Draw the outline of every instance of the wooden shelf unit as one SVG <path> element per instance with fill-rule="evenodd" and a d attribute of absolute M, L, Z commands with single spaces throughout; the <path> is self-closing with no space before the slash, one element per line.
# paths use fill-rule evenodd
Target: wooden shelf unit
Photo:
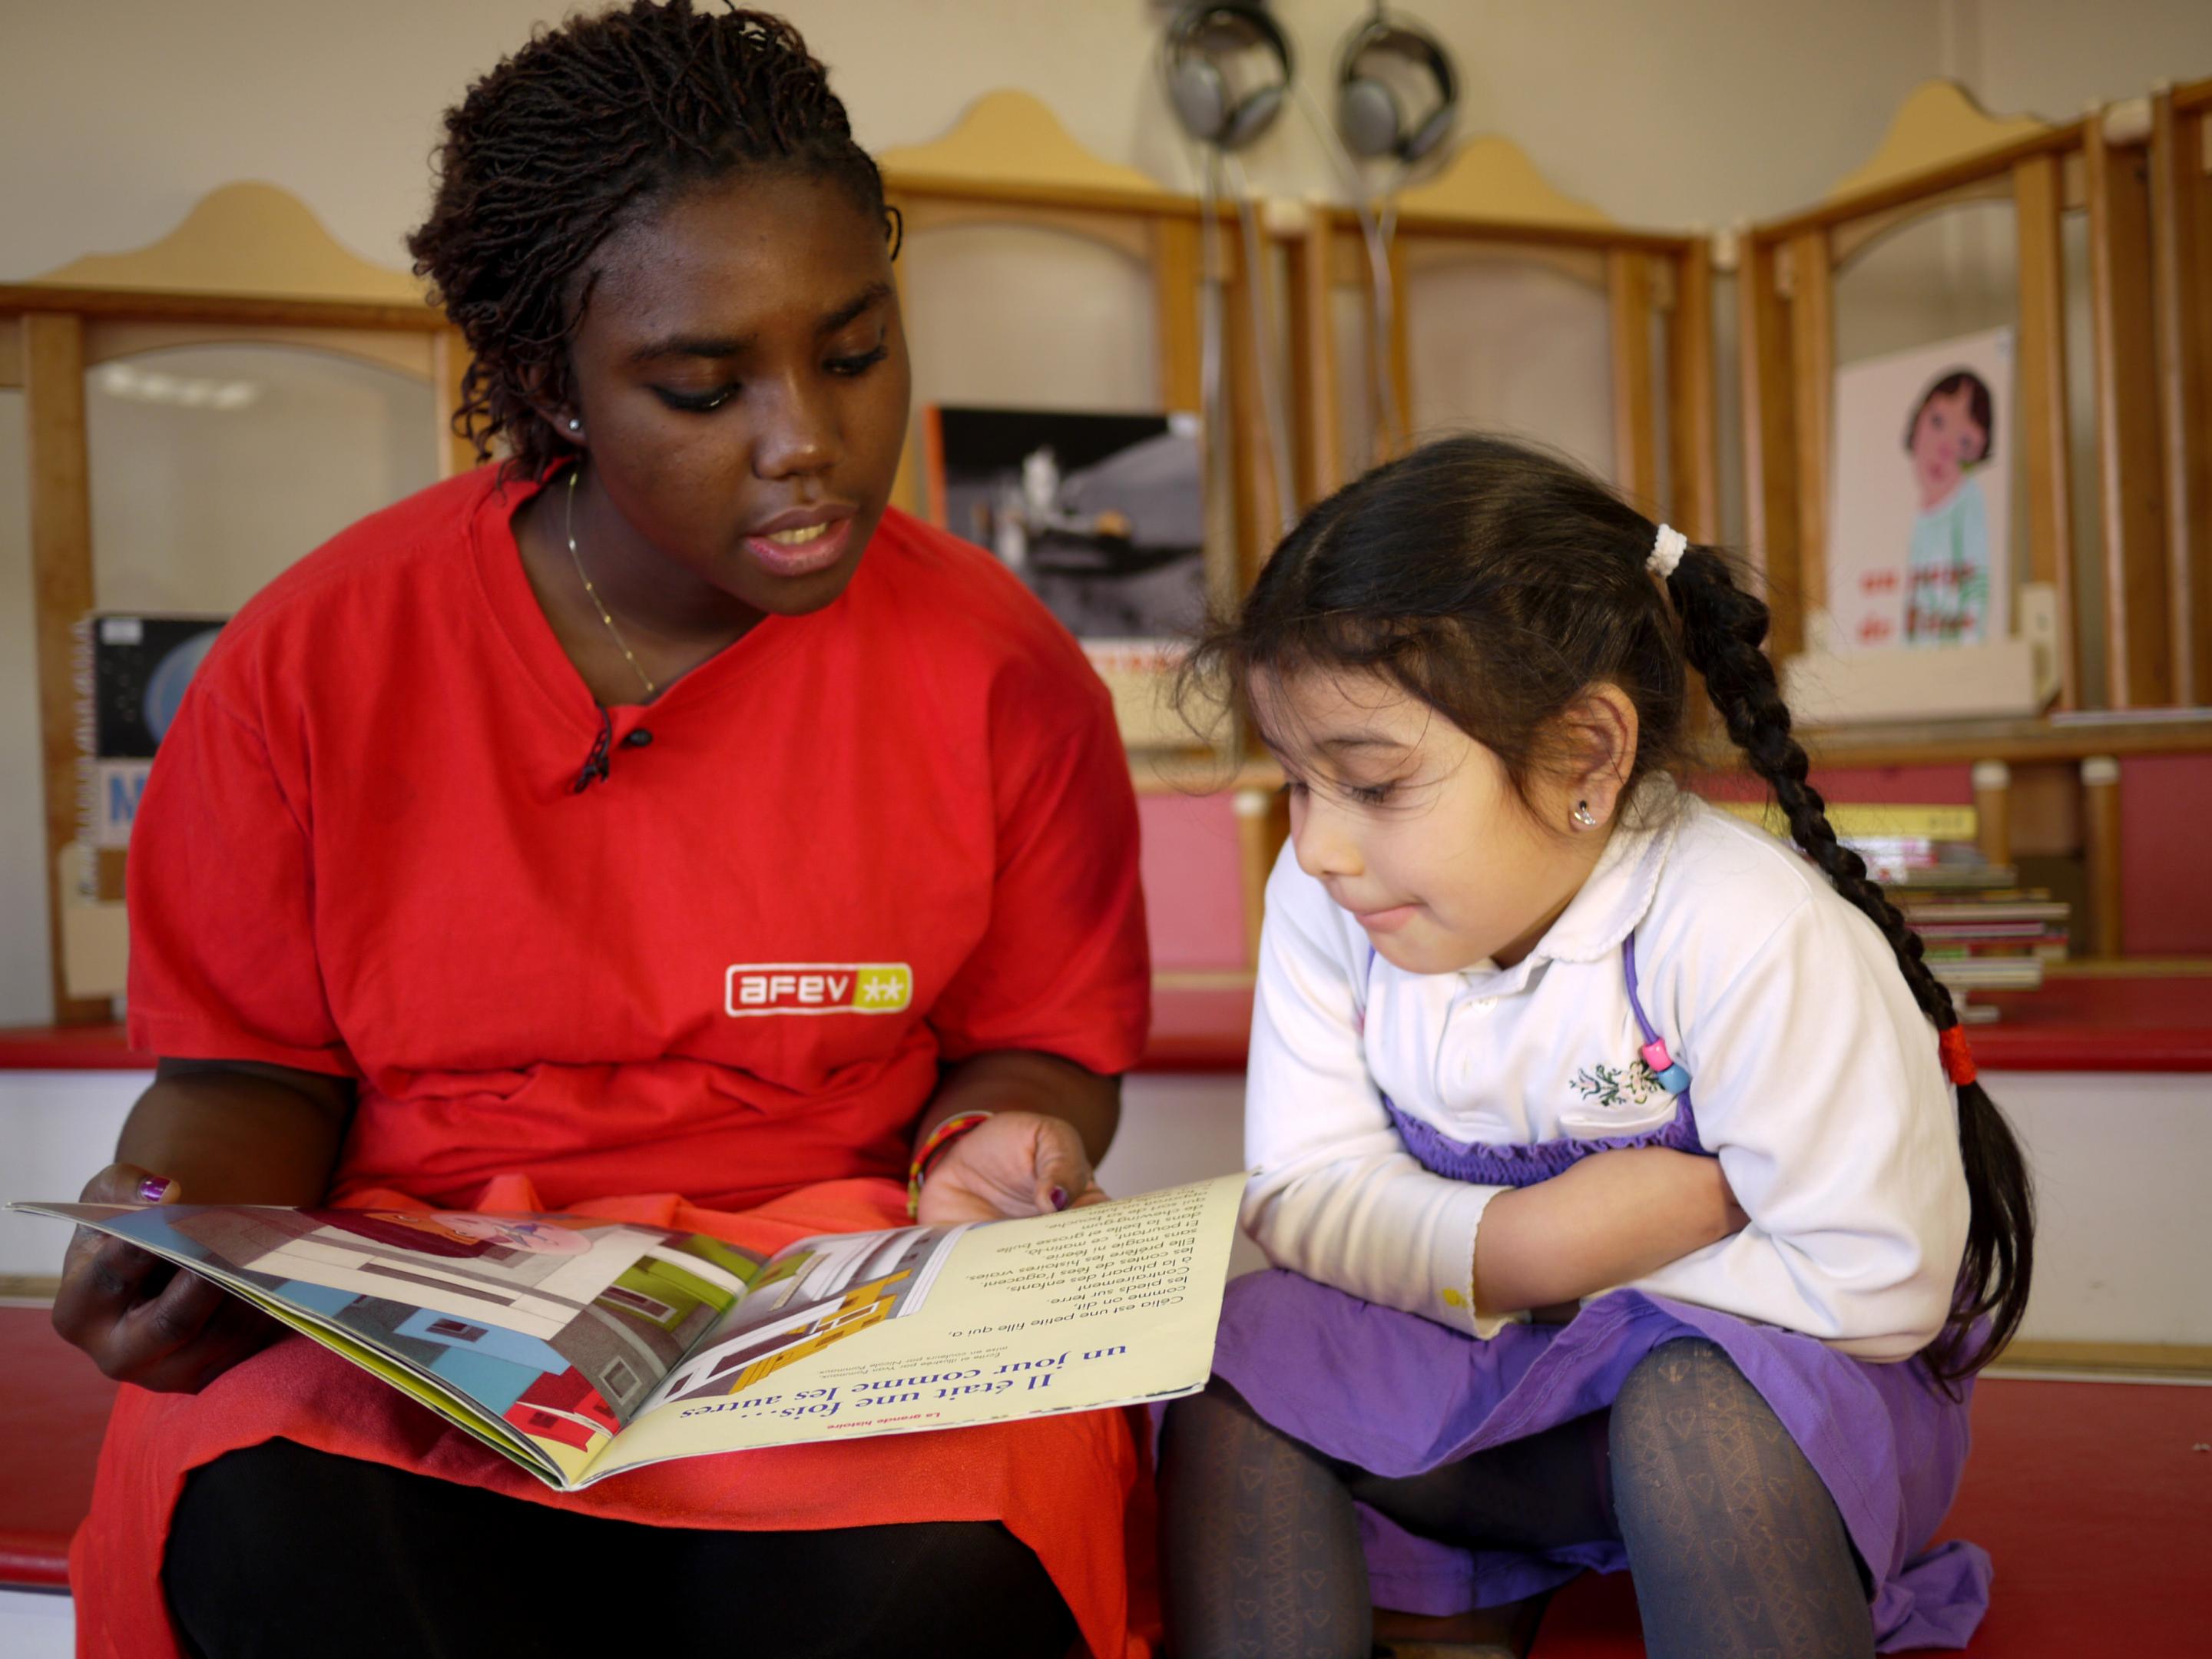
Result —
<path fill-rule="evenodd" d="M 87 371 L 100 363 L 167 346 L 245 343 L 317 349 L 402 371 L 434 386 L 440 469 L 446 476 L 473 464 L 473 450 L 452 433 L 465 355 L 459 335 L 410 276 L 364 262 L 333 241 L 302 204 L 271 185 L 242 184 L 212 191 L 167 237 L 131 253 L 87 256 L 31 283 L 0 285 L 0 386 L 24 393 L 52 981 L 58 1023 L 102 1023 L 112 1015 L 109 998 L 72 994 L 65 969 L 63 859 L 77 841 L 78 758 L 74 630 L 94 604 L 90 473 L 85 393 Z"/>
<path fill-rule="evenodd" d="M 1814 728 L 1803 734 L 1817 763 L 1835 768 L 1972 764 L 1985 853 L 2010 853 L 2015 767 L 2069 766 L 2090 897 L 2087 945 L 2098 958 L 2121 953 L 2120 757 L 2212 751 L 2212 173 L 2206 148 L 2212 81 L 2172 88 L 2059 125 L 1988 116 L 1955 84 L 1929 82 L 1905 100 L 1878 154 L 1817 206 L 1753 227 L 1741 238 L 1738 299 L 1748 540 L 1769 584 L 1777 658 L 1805 648 L 1808 608 L 1826 596 L 1837 275 L 1898 228 L 1972 202 L 2009 203 L 2016 230 L 2018 413 L 2027 471 L 2026 576 L 2057 595 L 2060 662 L 2057 717 Z M 2075 546 L 2062 216 L 2075 210 L 2087 217 L 2099 496 L 2098 546 Z M 2076 582 L 2094 572 L 2104 628 L 2093 657 L 2075 611 Z M 2112 717 L 2069 720 L 2069 712 L 2094 708 Z"/>
<path fill-rule="evenodd" d="M 1522 259 L 1559 272 L 1607 297 L 1616 485 L 1656 515 L 1662 512 L 1696 542 L 1717 539 L 1719 526 L 1711 248 L 1705 236 L 1617 226 L 1595 208 L 1555 191 L 1510 141 L 1490 136 L 1465 143 L 1436 179 L 1399 197 L 1387 256 L 1394 294 L 1386 349 L 1395 397 L 1378 437 L 1386 453 L 1401 453 L 1412 442 L 1410 406 L 1423 372 L 1409 349 L 1409 272 L 1468 259 Z M 1308 204 L 1284 235 L 1298 493 L 1304 503 L 1321 499 L 1348 479 L 1334 410 L 1345 382 L 1329 299 L 1339 290 L 1372 295 L 1373 279 L 1358 214 L 1350 207 Z"/>
<path fill-rule="evenodd" d="M 1893 228 L 1966 202 L 2009 200 L 2018 220 L 2021 419 L 2028 476 L 2027 574 L 2058 591 L 2065 671 L 2058 707 L 2197 705 L 2212 698 L 2212 82 L 2206 79 L 2063 125 L 1988 118 L 1956 88 L 1935 82 L 1907 100 L 1881 152 L 1820 205 L 1752 228 L 1737 240 L 1748 541 L 1776 586 L 1774 649 L 1786 654 L 1804 641 L 1802 595 L 1822 591 L 1836 272 Z M 467 354 L 412 276 L 363 262 L 333 242 L 299 203 L 265 185 L 216 191 L 172 235 L 138 252 L 82 258 L 33 283 L 0 285 L 0 385 L 26 393 L 49 886 L 58 1018 L 104 1019 L 106 1000 L 69 997 L 62 970 L 59 857 L 77 835 L 72 629 L 93 605 L 84 372 L 101 362 L 167 344 L 246 342 L 327 349 L 417 374 L 435 388 L 441 469 L 466 467 L 474 453 L 450 430 Z M 1714 247 L 1704 235 L 1626 228 L 1552 188 L 1509 142 L 1487 137 L 1466 143 L 1434 180 L 1401 197 L 1389 259 L 1400 295 L 1409 269 L 1462 258 L 1525 258 L 1564 271 L 1606 296 L 1617 484 L 1701 541 L 1719 534 L 1712 318 Z M 1196 409 L 1200 400 L 1205 210 L 1197 199 L 1084 152 L 1032 98 L 1006 92 L 986 97 L 941 141 L 884 154 L 885 189 L 921 258 L 932 232 L 971 223 L 1019 224 L 1088 238 L 1128 252 L 1151 270 L 1163 403 Z M 1370 282 L 1356 214 L 1344 206 L 1274 204 L 1264 244 L 1286 300 L 1295 495 L 1310 503 L 1346 479 L 1336 410 L 1345 381 L 1332 299 Z M 2102 779 L 2118 757 L 2212 751 L 2212 717 L 2133 721 L 2019 720 L 1814 730 L 1808 743 L 1823 766 L 2081 763 Z M 2079 209 L 2091 218 L 2102 517 L 2095 564 L 2107 599 L 2106 684 L 2088 687 L 2074 623 L 2061 215 Z M 1230 208 L 1219 206 L 1218 248 L 1237 584 L 1247 586 L 1267 552 L 1277 492 L 1247 285 L 1272 276 L 1247 269 Z M 1139 789 L 1227 790 L 1240 813 L 1249 916 L 1285 830 L 1278 770 L 1261 760 L 1136 755 Z M 1401 301 L 1384 345 L 1401 399 L 1388 446 L 1410 441 L 1404 411 L 1418 377 Z M 2116 791 L 2084 785 L 2083 821 L 2112 823 Z M 2099 891 L 2118 895 L 2117 833 L 2106 835 Z M 915 500 L 911 457 L 897 498 Z"/>
<path fill-rule="evenodd" d="M 906 240 L 895 271 L 903 290 L 912 261 L 925 258 L 932 233 L 974 225 L 1012 225 L 1079 238 L 1113 248 L 1147 268 L 1153 301 L 1161 407 L 1204 414 L 1201 325 L 1206 275 L 1206 214 L 1198 198 L 1169 190 L 1134 169 L 1110 163 L 1082 149 L 1041 102 L 1024 93 L 1000 90 L 976 100 L 949 133 L 930 143 L 888 150 L 880 157 L 887 201 L 902 216 Z M 1273 469 L 1259 389 L 1259 362 L 1244 287 L 1249 279 L 1231 208 L 1217 206 L 1215 256 L 1225 337 L 1224 359 L 1237 589 L 1248 586 L 1270 547 L 1262 527 L 1273 522 Z M 920 434 L 913 432 L 894 499 L 910 510 L 915 506 Z"/>
<path fill-rule="evenodd" d="M 1957 86 L 1939 81 L 1922 86 L 1901 108 L 1881 152 L 1820 205 L 1752 227 L 1741 238 L 1738 282 L 1748 541 L 1771 586 L 1774 653 L 1788 656 L 1805 647 L 1807 611 L 1826 593 L 1837 276 L 1881 240 L 1907 224 L 1975 202 L 2009 202 L 2017 231 L 2019 429 L 2027 467 L 2027 577 L 2056 592 L 2060 647 L 2059 708 L 2191 707 L 2212 696 L 2212 190 L 2204 145 L 2212 81 L 2170 88 L 2061 125 L 1989 117 Z M 2076 549 L 2073 530 L 2062 217 L 2078 210 L 2088 217 L 2100 516 L 2096 548 Z M 2078 562 L 2087 560 L 2102 599 L 2101 673 L 2096 673 L 2075 610 Z"/>

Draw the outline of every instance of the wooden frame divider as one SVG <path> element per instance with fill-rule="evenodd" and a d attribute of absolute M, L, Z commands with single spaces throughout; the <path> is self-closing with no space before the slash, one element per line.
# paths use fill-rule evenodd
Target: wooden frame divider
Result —
<path fill-rule="evenodd" d="M 881 158 L 887 201 L 902 213 L 914 258 L 931 231 L 957 224 L 1000 223 L 1053 229 L 1105 242 L 1151 266 L 1161 394 L 1166 408 L 1200 410 L 1203 398 L 1202 324 L 1208 223 L 1202 202 L 1085 152 L 1036 99 L 1005 90 L 979 100 L 946 136 L 929 144 L 887 151 Z M 1214 207 L 1212 263 L 1218 279 L 1236 586 L 1248 588 L 1273 545 L 1278 498 L 1249 283 L 1267 283 L 1267 272 L 1249 270 L 1234 207 Z M 1226 791 L 1236 815 L 1249 959 L 1255 960 L 1266 874 L 1281 842 L 1280 816 L 1267 793 L 1280 781 L 1268 767 L 1229 757 L 1151 754 L 1133 762 L 1133 780 L 1139 793 Z M 1334 380 L 1324 359 L 1292 353 L 1292 450 L 1301 475 L 1334 465 Z M 1327 305 L 1314 307 L 1295 258 L 1285 289 L 1293 334 L 1327 329 Z M 1300 258 L 1326 265 L 1332 255 L 1325 228 L 1309 227 Z M 911 451 L 902 477 L 902 506 L 915 501 Z M 1262 237 L 1263 253 L 1274 258 L 1280 237 Z"/>
<path fill-rule="evenodd" d="M 2058 596 L 2063 712 L 2102 695 L 2117 710 L 2205 702 L 2212 686 L 2212 79 L 2063 125 L 1988 118 L 1955 87 L 1931 82 L 1906 102 L 1879 154 L 1820 204 L 1742 233 L 1736 264 L 1748 540 L 1769 580 L 1776 654 L 1800 651 L 1825 569 L 1837 271 L 1890 229 L 1964 201 L 2009 200 L 2018 227 L 2020 424 L 2027 469 L 2028 575 Z M 0 285 L 0 383 L 26 392 L 48 871 L 58 1017 L 64 1023 L 106 1018 L 105 1000 L 69 997 L 63 976 L 60 860 L 77 834 L 74 629 L 94 594 L 83 376 L 98 362 L 167 343 L 246 341 L 343 350 L 422 376 L 435 391 L 442 471 L 473 465 L 473 450 L 450 429 L 468 359 L 459 337 L 408 275 L 364 262 L 334 243 L 298 202 L 264 185 L 215 191 L 168 238 L 132 254 L 88 257 L 33 283 Z M 1714 253 L 1705 236 L 1632 229 L 1557 191 L 1503 138 L 1468 142 L 1432 181 L 1400 197 L 1388 258 L 1399 300 L 1382 342 L 1400 397 L 1381 438 L 1403 448 L 1413 382 L 1405 276 L 1419 264 L 1461 258 L 1523 257 L 1566 271 L 1606 298 L 1617 483 L 1701 542 L 1719 536 L 1712 317 Z M 1084 152 L 1033 98 L 1002 92 L 981 100 L 945 139 L 884 155 L 886 193 L 922 246 L 931 230 L 971 222 L 1027 224 L 1107 241 L 1150 266 L 1164 404 L 1194 409 L 1200 400 L 1205 216 L 1199 200 Z M 1334 296 L 1372 283 L 1358 214 L 1339 204 L 1271 204 L 1262 245 L 1286 299 L 1295 494 L 1309 503 L 1346 481 L 1339 398 L 1365 377 L 1345 372 Z M 2100 943 L 2117 943 L 2117 794 L 2106 780 L 2112 756 L 2212 749 L 2212 718 L 2129 721 L 2075 729 L 2045 720 L 1814 732 L 1823 763 L 2090 761 L 2099 842 Z M 2075 616 L 2062 219 L 2077 207 L 2090 215 L 2107 683 L 2087 685 Z M 1274 273 L 1249 269 L 1231 211 L 1217 218 L 1237 577 L 1248 584 L 1271 543 L 1276 492 L 1247 286 Z M 1248 758 L 1216 782 L 1238 791 L 1249 881 L 1273 858 L 1282 823 L 1264 799 L 1273 769 Z M 1188 758 L 1139 769 L 1139 788 L 1184 788 L 1223 769 Z M 915 497 L 910 463 L 897 486 L 904 503 Z"/>
<path fill-rule="evenodd" d="M 1106 161 L 1081 149 L 1042 104 L 1025 93 L 1002 90 L 979 99 L 945 136 L 927 144 L 889 149 L 880 158 L 887 202 L 902 214 L 908 240 L 902 266 L 931 232 L 964 224 L 1006 224 L 1053 230 L 1104 243 L 1150 266 L 1159 356 L 1158 379 L 1165 407 L 1196 410 L 1201 403 L 1204 220 L 1199 198 L 1168 190 L 1137 170 Z M 1232 210 L 1218 210 L 1216 256 L 1221 280 L 1231 462 L 1236 503 L 1234 531 L 1240 579 L 1248 584 L 1265 554 L 1260 527 L 1273 522 L 1273 465 L 1258 392 L 1259 363 L 1244 285 L 1249 280 Z M 915 502 L 909 444 L 909 471 L 902 476 L 902 506 Z"/>
<path fill-rule="evenodd" d="M 1928 82 L 1902 106 L 1878 155 L 1820 205 L 1747 229 L 1742 239 L 1738 272 L 1747 527 L 1754 556 L 1767 579 L 1774 618 L 1771 647 L 1778 659 L 1807 648 L 1808 613 L 1821 607 L 1825 587 L 1834 362 L 1835 276 L 1881 236 L 1919 218 L 1967 201 L 2012 199 L 2019 221 L 2019 392 L 2028 469 L 2030 576 L 2055 588 L 2060 610 L 2062 708 L 2079 702 L 2079 652 L 2070 628 L 2071 540 L 2068 512 L 2063 267 L 2059 230 L 2069 162 L 2078 171 L 2084 124 L 2051 127 L 2030 120 L 1996 121 L 1984 114 L 1954 84 Z"/>
<path fill-rule="evenodd" d="M 2174 688 L 2172 641 L 2167 621 L 2164 471 L 2154 335 L 2149 165 L 2144 145 L 2112 142 L 2108 118 L 2094 114 L 2083 121 L 2083 167 L 2090 238 L 2092 311 L 2095 332 L 2094 371 L 2106 616 L 2106 702 L 2114 708 L 2160 707 L 2170 702 Z"/>
<path fill-rule="evenodd" d="M 1738 276 L 1748 528 L 1770 580 L 1777 657 L 1806 648 L 1808 613 L 1823 600 L 1833 398 L 1835 275 L 1857 255 L 1898 227 L 1968 202 L 2010 200 L 2017 229 L 2019 430 L 2026 464 L 2027 577 L 2055 592 L 2061 666 L 2057 718 L 1815 728 L 1807 743 L 1821 765 L 1975 764 L 1976 798 L 2002 841 L 2014 765 L 2072 762 L 2091 902 L 2084 934 L 2099 957 L 2121 951 L 2120 756 L 2212 750 L 2212 716 L 2191 717 L 2212 686 L 2212 161 L 2205 155 L 2212 83 L 2205 81 L 2058 125 L 1989 117 L 1950 82 L 1929 82 L 1906 100 L 1879 154 L 1818 206 L 1753 228 L 1744 236 Z M 2094 684 L 2075 610 L 2063 216 L 2081 209 L 2088 217 L 2100 526 L 2092 573 L 2103 599 L 2102 675 Z M 2109 712 L 2069 718 L 2091 702 Z"/>
<path fill-rule="evenodd" d="M 2212 76 L 2184 87 L 2159 88 L 2151 97 L 2148 172 L 2154 328 L 2163 461 L 2174 701 L 2187 707 L 2212 703 Z"/>
<path fill-rule="evenodd" d="M 1790 317 L 1781 278 L 1782 249 L 1778 243 L 1746 236 L 1740 244 L 1737 287 L 1740 391 L 1746 493 L 1745 521 L 1749 555 L 1765 584 L 1771 616 L 1768 650 L 1778 660 L 1804 649 L 1804 618 L 1798 587 L 1800 478 L 1796 463 L 1797 407 Z"/>
<path fill-rule="evenodd" d="M 2073 580 L 2069 428 L 2067 408 L 2067 356 L 2062 224 L 2063 183 L 2059 157 L 2048 152 L 2021 156 L 2009 167 L 2016 227 L 2021 337 L 2016 362 L 2020 426 L 2026 436 L 2028 573 L 2031 580 L 2051 587 L 2056 608 L 2060 708 L 2078 707 L 2082 690 Z"/>
<path fill-rule="evenodd" d="M 1386 349 L 1399 407 L 1387 412 L 1380 448 L 1400 453 L 1414 435 L 1405 428 L 1421 368 L 1411 355 L 1407 271 L 1459 257 L 1520 257 L 1558 269 L 1604 295 L 1607 307 L 1616 484 L 1656 512 L 1664 508 L 1692 540 L 1713 541 L 1719 531 L 1711 319 L 1711 254 L 1705 237 L 1620 227 L 1595 208 L 1557 191 L 1510 141 L 1492 136 L 1468 142 L 1432 180 L 1399 197 L 1388 257 L 1395 296 Z M 1371 301 L 1371 266 L 1358 214 L 1346 206 L 1310 203 L 1287 264 L 1294 386 L 1316 387 L 1360 384 L 1368 377 L 1342 373 L 1329 295 L 1348 289 Z M 1301 408 L 1298 497 L 1309 503 L 1346 481 L 1334 416 Z M 1667 418 L 1662 445 L 1658 407 L 1662 377 Z M 1654 325 L 1663 316 L 1665 328 L 1655 349 Z"/>
<path fill-rule="evenodd" d="M 61 1024 L 100 1023 L 112 1015 L 107 997 L 72 994 L 64 940 L 70 892 L 60 871 L 79 836 L 76 628 L 94 605 L 90 465 L 86 423 L 85 375 L 99 362 L 168 344 L 235 343 L 310 347 L 360 357 L 423 379 L 435 389 L 440 465 L 447 476 L 473 463 L 473 452 L 451 435 L 461 366 L 458 334 L 425 299 L 414 277 L 365 262 L 335 243 L 303 204 L 270 185 L 234 185 L 210 193 L 168 236 L 131 253 L 88 256 L 32 283 L 0 284 L 0 329 L 12 349 L 0 349 L 0 386 L 20 385 L 25 396 L 49 937 L 55 1018 Z"/>
<path fill-rule="evenodd" d="M 2058 611 L 2060 711 L 2100 704 L 2116 709 L 2198 706 L 2212 688 L 2212 167 L 2205 153 L 2212 82 L 2207 80 L 2057 125 L 1988 117 L 1950 82 L 1928 82 L 1905 103 L 1880 155 L 1820 205 L 1751 228 L 1744 237 L 1738 277 L 1749 538 L 1771 580 L 1778 656 L 1805 647 L 1805 616 L 1824 596 L 1836 274 L 1881 237 L 1903 225 L 1971 201 L 2010 200 L 2017 232 L 2019 422 L 2027 476 L 2026 574 L 2052 591 Z M 2100 541 L 2089 569 L 2077 576 L 2073 528 L 2063 221 L 2076 209 L 2088 216 Z M 2093 685 L 2075 605 L 2076 580 L 2090 577 L 2103 597 L 2102 672 Z"/>

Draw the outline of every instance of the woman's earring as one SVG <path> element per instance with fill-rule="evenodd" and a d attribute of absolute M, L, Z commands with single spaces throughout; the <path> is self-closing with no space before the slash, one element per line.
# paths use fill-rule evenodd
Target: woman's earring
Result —
<path fill-rule="evenodd" d="M 1573 823 L 1580 829 L 1587 830 L 1599 827 L 1600 820 L 1591 813 L 1587 799 L 1577 802 L 1571 815 Z"/>
<path fill-rule="evenodd" d="M 568 422 L 568 427 L 572 433 L 580 434 L 582 429 L 582 423 L 580 418 L 571 417 Z"/>

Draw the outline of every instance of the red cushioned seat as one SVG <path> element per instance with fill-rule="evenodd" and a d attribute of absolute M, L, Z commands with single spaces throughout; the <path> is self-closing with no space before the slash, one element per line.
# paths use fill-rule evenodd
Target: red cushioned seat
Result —
<path fill-rule="evenodd" d="M 87 1356 L 54 1335 L 45 1308 L 0 1308 L 0 1443 L 7 1448 L 7 1477 L 0 1482 L 0 1588 L 65 1586 L 69 1541 L 88 1506 L 96 1459 L 116 1385 L 101 1376 Z"/>
<path fill-rule="evenodd" d="M 2166 1656 L 2212 1652 L 2212 1387 L 2042 1382 L 1998 1377 L 1980 1383 L 1973 1404 L 1973 1450 L 1961 1492 L 1942 1535 L 1971 1537 L 1990 1551 L 1996 1569 L 1991 1610 L 1968 1650 L 1971 1659 L 2075 1659 L 2083 1655 Z M 1627 1576 L 1583 1577 L 1555 1596 L 1531 1651 L 1533 1659 L 1637 1659 L 1644 1651 Z"/>
<path fill-rule="evenodd" d="M 2212 1388 L 2047 1382 L 1984 1380 L 1974 1402 L 1975 1454 L 1945 1535 L 1971 1536 L 1991 1550 L 1998 1569 L 1993 1609 L 1969 1651 L 1973 1659 L 2058 1659 L 2088 1653 L 2163 1655 L 2212 1650 Z M 88 1503 L 96 1455 L 115 1386 L 52 1333 L 44 1309 L 0 1308 L 0 1441 L 9 1448 L 9 1479 L 0 1484 L 0 1586 L 48 1588 L 66 1583 L 67 1545 Z M 1628 1578 L 1583 1577 L 1555 1596 L 1533 1650 L 1534 1659 L 1634 1659 L 1643 1652 Z"/>

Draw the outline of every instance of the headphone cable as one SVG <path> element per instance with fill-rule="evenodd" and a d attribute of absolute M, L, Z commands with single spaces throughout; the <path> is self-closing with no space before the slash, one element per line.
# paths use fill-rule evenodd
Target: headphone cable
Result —
<path fill-rule="evenodd" d="M 1401 405 L 1391 355 L 1396 297 L 1387 251 L 1396 218 L 1395 189 L 1406 173 L 1401 166 L 1386 202 L 1387 222 L 1380 225 L 1368 198 L 1365 179 L 1332 127 L 1321 116 L 1305 87 L 1293 88 L 1294 101 L 1339 170 L 1362 233 L 1370 264 L 1371 326 L 1368 357 L 1370 413 L 1378 418 L 1369 444 L 1370 465 L 1384 458 L 1395 430 L 1410 428 L 1410 410 Z"/>
<path fill-rule="evenodd" d="M 1200 275 L 1200 315 L 1201 332 L 1200 378 L 1200 434 L 1208 541 L 1216 543 L 1224 529 L 1218 503 L 1233 497 L 1233 483 L 1224 479 L 1221 459 L 1231 452 L 1225 437 L 1226 412 L 1222 391 L 1223 331 L 1221 264 L 1218 246 L 1217 153 L 1212 147 L 1193 142 L 1199 185 Z M 1233 581 L 1229 586 L 1231 598 L 1242 584 Z"/>
<path fill-rule="evenodd" d="M 1279 521 L 1273 540 L 1287 535 L 1297 519 L 1297 497 L 1288 430 L 1288 415 L 1280 395 L 1274 337 L 1267 303 L 1268 264 L 1246 176 L 1238 158 L 1225 152 L 1222 159 L 1236 195 L 1243 247 L 1245 284 L 1253 334 L 1258 394 L 1267 432 Z"/>

